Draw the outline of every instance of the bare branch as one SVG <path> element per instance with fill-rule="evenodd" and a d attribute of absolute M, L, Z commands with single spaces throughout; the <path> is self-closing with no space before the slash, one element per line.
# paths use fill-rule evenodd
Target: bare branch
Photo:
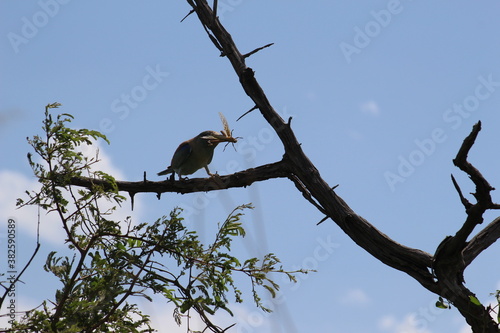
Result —
<path fill-rule="evenodd" d="M 488 206 L 492 204 L 490 193 L 494 189 L 477 169 L 473 165 L 467 161 L 468 154 L 474 143 L 481 128 L 481 122 L 479 121 L 474 125 L 470 134 L 465 138 L 463 143 L 456 157 L 453 161 L 454 165 L 456 166 L 469 175 L 469 176 L 476 186 L 476 192 L 474 194 L 479 204 L 479 201 L 483 201 Z"/>
<path fill-rule="evenodd" d="M 452 174 L 451 176 L 453 184 L 459 195 L 460 199 L 467 211 L 472 205 L 463 195 L 461 190 L 456 180 Z"/>
<path fill-rule="evenodd" d="M 464 223 L 454 236 L 447 236 L 438 247 L 435 254 L 433 266 L 439 286 L 440 294 L 448 299 L 455 305 L 474 331 L 489 332 L 498 332 L 498 326 L 492 319 L 487 308 L 479 304 L 471 304 L 470 299 L 476 296 L 465 287 L 463 274 L 465 269 L 479 253 L 488 247 L 500 237 L 500 228 L 497 219 L 493 222 L 467 244 L 467 240 L 476 226 L 483 222 L 483 214 L 489 209 L 494 209 L 499 205 L 493 204 L 490 193 L 494 189 L 481 174 L 467 159 L 468 154 L 474 143 L 481 128 L 481 124 L 479 121 L 473 128 L 470 134 L 465 138 L 453 163 L 468 175 L 476 186 L 476 190 L 473 194 L 477 201 L 476 205 L 470 203 L 463 195 L 456 181 L 452 175 L 452 180 L 466 209 L 467 217 Z"/>
<path fill-rule="evenodd" d="M 467 239 L 477 225 L 483 223 L 483 215 L 487 210 L 496 208 L 499 205 L 493 204 L 490 192 L 494 189 L 483 176 L 467 159 L 468 154 L 474 143 L 481 128 L 481 122 L 477 122 L 473 127 L 472 131 L 464 140 L 453 162 L 458 168 L 467 173 L 476 186 L 476 192 L 473 194 L 477 201 L 477 204 L 471 204 L 463 195 L 453 175 L 452 180 L 456 189 L 459 193 L 460 199 L 466 208 L 467 218 L 463 225 L 452 238 L 448 240 L 446 246 L 440 247 L 436 254 L 436 260 L 441 259 L 438 257 L 448 258 L 444 260 L 449 261 L 452 256 L 456 257 L 456 261 L 461 256 L 461 252 L 465 248 Z"/>
<path fill-rule="evenodd" d="M 243 55 L 244 58 L 247 58 L 263 49 L 271 46 L 275 44 L 274 43 L 271 43 L 267 44 L 252 51 Z"/>
<path fill-rule="evenodd" d="M 463 251 L 463 255 L 465 266 L 468 266 L 479 254 L 490 246 L 497 241 L 500 237 L 500 217 L 498 217 L 494 220 L 469 241 L 467 245 Z"/>
<path fill-rule="evenodd" d="M 249 169 L 232 174 L 223 176 L 217 175 L 207 178 L 200 178 L 186 179 L 175 181 L 168 180 L 162 181 L 151 181 L 145 180 L 133 182 L 125 181 L 116 181 L 116 185 L 119 191 L 127 192 L 132 196 L 138 193 L 158 193 L 173 192 L 185 194 L 186 193 L 203 192 L 215 190 L 219 190 L 236 187 L 246 187 L 257 181 L 262 181 L 275 178 L 284 178 L 289 176 L 289 170 L 286 162 L 281 161 Z M 70 185 L 85 187 L 90 189 L 95 186 L 101 186 L 107 189 L 114 187 L 109 181 L 101 179 L 97 179 L 86 177 L 72 177 L 69 182 Z"/>

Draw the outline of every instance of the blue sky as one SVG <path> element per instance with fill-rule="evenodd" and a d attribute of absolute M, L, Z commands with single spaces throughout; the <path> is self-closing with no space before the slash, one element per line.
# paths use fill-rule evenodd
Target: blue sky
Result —
<path fill-rule="evenodd" d="M 275 109 L 286 118 L 293 116 L 292 126 L 304 150 L 322 174 L 353 209 L 398 242 L 433 253 L 444 236 L 454 234 L 466 217 L 450 179 L 453 172 L 466 194 L 474 189 L 469 181 L 451 162 L 465 136 L 479 119 L 484 126 L 469 157 L 494 187 L 499 187 L 500 60 L 498 2 L 372 1 L 368 2 L 328 1 L 307 2 L 219 0 L 221 19 L 243 54 L 271 42 L 275 44 L 247 59 Z M 0 1 L 0 187 L 0 220 L 3 229 L 9 216 L 18 222 L 19 263 L 28 258 L 34 245 L 33 228 L 37 210 L 14 210 L 15 199 L 36 184 L 26 159 L 29 149 L 25 137 L 39 134 L 45 104 L 58 101 L 63 104 L 61 111 L 75 115 L 74 126 L 100 130 L 110 138 L 111 146 L 101 145 L 103 167 L 124 180 L 140 180 L 145 170 L 150 180 L 161 180 L 155 174 L 167 166 L 178 143 L 208 129 L 221 130 L 218 112 L 224 113 L 236 135 L 242 137 L 235 150 L 218 148 L 210 169 L 225 174 L 282 159 L 283 146 L 257 111 L 235 121 L 254 105 L 244 93 L 227 59 L 221 58 L 194 15 L 179 23 L 190 9 L 185 1 L 39 1 Z M 386 267 L 358 247 L 331 221 L 315 226 L 323 218 L 287 180 L 272 180 L 245 188 L 205 194 L 164 194 L 159 202 L 153 194 L 138 195 L 134 219 L 149 222 L 179 206 L 185 209 L 186 223 L 209 239 L 211 230 L 237 205 L 252 202 L 257 208 L 244 217 L 248 235 L 237 250 L 244 256 L 258 256 L 270 251 L 277 254 L 288 268 L 315 268 L 318 272 L 299 279 L 295 286 L 283 282 L 282 295 L 270 316 L 257 311 L 250 300 L 237 308 L 238 332 L 468 332 L 457 310 L 437 310 L 433 305 L 437 299 L 407 275 Z M 54 297 L 50 287 L 40 289 L 39 282 L 55 288 L 57 283 L 41 269 L 48 251 L 64 248 L 60 227 L 53 216 L 42 216 L 42 250 L 18 291 L 19 305 L 37 305 L 43 297 Z M 495 243 L 466 270 L 466 283 L 484 304 L 492 299 L 488 294 L 500 288 L 498 263 L 499 245 Z M 168 306 L 159 301 L 144 305 L 163 329 L 171 319 Z M 491 212 L 486 217 L 487 223 L 497 216 Z M 132 214 L 125 206 L 122 215 Z M 203 169 L 194 176 L 205 177 Z"/>

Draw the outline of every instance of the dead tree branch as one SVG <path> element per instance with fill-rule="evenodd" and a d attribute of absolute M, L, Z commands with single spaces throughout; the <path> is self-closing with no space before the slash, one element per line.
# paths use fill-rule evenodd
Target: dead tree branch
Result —
<path fill-rule="evenodd" d="M 478 233 L 470 240 L 466 246 L 463 251 L 464 265 L 467 266 L 483 251 L 497 241 L 500 237 L 500 216 L 495 219 L 491 223 Z"/>
<path fill-rule="evenodd" d="M 253 168 L 252 168 L 229 175 L 217 175 L 207 178 L 196 178 L 173 181 L 168 179 L 164 181 L 149 181 L 144 176 L 144 180 L 132 182 L 128 181 L 116 181 L 114 185 L 109 180 L 84 177 L 72 177 L 67 184 L 71 185 L 89 188 L 96 186 L 100 186 L 106 189 L 112 189 L 115 184 L 119 191 L 127 192 L 132 196 L 138 193 L 154 193 L 159 194 L 169 192 L 180 193 L 180 194 L 209 191 L 248 186 L 255 182 L 278 178 L 288 178 L 290 173 L 286 161 L 280 161 Z"/>
<path fill-rule="evenodd" d="M 496 241 L 500 235 L 499 223 L 497 219 L 479 233 L 467 244 L 467 240 L 476 226 L 483 222 L 483 214 L 490 209 L 498 209 L 499 205 L 493 203 L 490 192 L 494 189 L 477 169 L 467 160 L 468 154 L 474 143 L 481 128 L 481 123 L 479 122 L 473 126 L 472 131 L 464 140 L 453 162 L 460 169 L 468 175 L 477 188 L 473 194 L 477 202 L 473 205 L 463 195 L 456 181 L 452 176 L 453 183 L 459 194 L 461 201 L 465 208 L 467 217 L 461 228 L 457 231 L 455 235 L 446 237 L 437 248 L 434 258 L 433 267 L 442 296 L 445 297 L 455 305 L 475 332 L 498 332 L 498 326 L 493 320 L 486 308 L 470 301 L 477 296 L 464 286 L 464 270 L 476 256 Z"/>
<path fill-rule="evenodd" d="M 273 178 L 286 177 L 292 180 L 308 201 L 336 223 L 354 242 L 383 263 L 411 276 L 427 289 L 447 299 L 456 306 L 475 332 L 498 333 L 498 327 L 489 314 L 488 309 L 481 305 L 473 304 L 470 297 L 475 295 L 463 285 L 463 271 L 472 260 L 500 237 L 500 223 L 498 218 L 494 221 L 468 243 L 467 240 L 475 227 L 483 221 L 483 213 L 489 209 L 499 209 L 499 205 L 492 202 L 490 193 L 493 189 L 477 169 L 467 161 L 467 155 L 475 141 L 481 125 L 476 123 L 471 133 L 464 141 L 454 161 L 455 165 L 468 174 L 476 186 L 475 196 L 477 203 L 472 205 L 463 195 L 453 177 L 454 184 L 466 209 L 467 218 L 460 230 L 453 236 L 448 236 L 439 246 L 434 256 L 418 249 L 407 247 L 393 240 L 363 218 L 355 213 L 321 176 L 319 172 L 303 151 L 291 127 L 290 122 L 286 123 L 274 109 L 255 77 L 253 70 L 246 65 L 245 59 L 249 54 L 244 55 L 237 48 L 231 36 L 222 25 L 206 0 L 187 0 L 198 17 L 210 39 L 221 52 L 221 56 L 228 58 L 245 92 L 251 99 L 262 115 L 275 131 L 283 144 L 285 152 L 282 161 L 226 176 L 217 176 L 213 178 L 170 182 L 151 182 L 146 180 L 139 182 L 117 182 L 119 190 L 126 191 L 132 195 L 141 192 L 151 192 L 155 193 L 172 192 L 184 193 L 215 190 L 248 186 L 254 182 Z M 95 183 L 93 179 L 80 178 L 70 180 L 72 184 L 87 187 Z"/>
<path fill-rule="evenodd" d="M 189 0 L 203 26 L 210 30 L 212 36 L 217 39 L 217 45 L 222 47 L 224 55 L 228 58 L 236 73 L 244 90 L 258 108 L 265 119 L 273 128 L 284 145 L 285 151 L 284 159 L 288 162 L 290 171 L 303 185 L 318 204 L 355 242 L 385 264 L 409 274 L 427 288 L 436 291 L 430 269 L 433 256 L 423 251 L 403 246 L 388 237 L 355 213 L 331 188 L 321 177 L 319 172 L 303 151 L 290 126 L 279 116 L 270 103 L 266 95 L 254 76 L 254 71 L 246 65 L 245 58 L 238 49 L 233 41 L 231 36 L 221 24 L 218 19 L 213 17 L 212 10 L 205 0 Z"/>

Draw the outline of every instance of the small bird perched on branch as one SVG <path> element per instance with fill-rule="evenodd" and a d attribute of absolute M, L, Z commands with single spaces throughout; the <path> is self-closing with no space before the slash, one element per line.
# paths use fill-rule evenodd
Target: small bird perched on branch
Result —
<path fill-rule="evenodd" d="M 226 120 L 223 115 L 219 113 L 225 129 L 221 133 L 214 131 L 205 131 L 193 138 L 183 142 L 179 146 L 172 157 L 171 164 L 168 168 L 158 173 L 158 176 L 166 175 L 171 173 L 178 174 L 181 180 L 183 175 L 189 175 L 204 167 L 208 174 L 208 175 L 212 176 L 208 168 L 208 166 L 212 160 L 215 147 L 222 142 L 234 143 L 237 142 L 237 138 L 232 137 L 232 135 Z M 172 179 L 175 177 L 172 174 Z"/>

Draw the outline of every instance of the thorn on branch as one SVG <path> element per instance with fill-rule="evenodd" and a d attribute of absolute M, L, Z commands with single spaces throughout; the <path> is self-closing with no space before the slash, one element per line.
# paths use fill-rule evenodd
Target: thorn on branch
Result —
<path fill-rule="evenodd" d="M 146 175 L 146 171 L 144 171 L 143 176 L 143 182 L 146 183 L 147 181 Z"/>
<path fill-rule="evenodd" d="M 131 199 L 131 208 L 132 212 L 134 208 L 134 202 L 135 194 L 137 193 L 133 192 L 128 192 Z"/>
<path fill-rule="evenodd" d="M 329 216 L 325 216 L 322 220 L 317 223 L 316 225 L 319 225 L 325 221 L 329 218 Z"/>
<path fill-rule="evenodd" d="M 225 332 L 236 325 L 236 323 L 235 323 L 231 325 L 226 328 L 222 331 L 222 333 Z"/>
<path fill-rule="evenodd" d="M 262 50 L 263 49 L 271 46 L 275 44 L 274 43 L 270 43 L 266 45 L 265 45 L 254 50 L 250 52 L 243 55 L 243 57 L 244 59 Z"/>
<path fill-rule="evenodd" d="M 182 18 L 180 22 L 182 23 L 186 18 L 195 12 L 195 9 L 191 9 L 193 10 L 190 10 L 190 12 Z"/>
<path fill-rule="evenodd" d="M 258 109 L 258 107 L 256 104 L 255 106 L 251 108 L 251 109 L 246 112 L 235 121 L 238 121 L 246 115 L 255 110 L 256 109 Z"/>

